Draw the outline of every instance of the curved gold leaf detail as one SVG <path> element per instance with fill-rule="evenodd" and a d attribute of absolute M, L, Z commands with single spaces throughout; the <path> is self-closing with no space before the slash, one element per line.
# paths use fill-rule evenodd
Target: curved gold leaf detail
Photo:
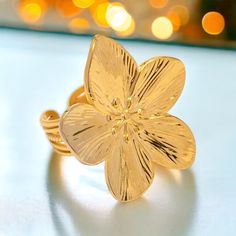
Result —
<path fill-rule="evenodd" d="M 179 97 L 181 93 L 184 86 L 185 80 L 185 69 L 183 63 L 179 60 L 175 58 L 169 57 L 157 57 L 147 61 L 140 66 L 140 71 L 135 88 L 133 94 L 137 102 L 136 106 L 143 109 L 145 111 L 146 115 L 150 115 L 158 113 L 164 113 L 168 111 L 175 103 Z"/>
<path fill-rule="evenodd" d="M 145 146 L 151 156 L 153 161 L 158 164 L 170 168 L 185 169 L 191 166 L 195 158 L 195 141 L 192 132 L 184 122 L 177 118 L 168 114 L 162 114 L 164 115 L 150 117 L 144 120 L 138 120 L 140 129 L 138 133 L 138 136 L 143 145 Z"/>
<path fill-rule="evenodd" d="M 115 113 L 114 105 L 121 108 L 125 108 L 130 89 L 134 86 L 134 80 L 137 75 L 137 66 L 135 61 L 125 49 L 114 41 L 106 37 L 98 35 L 92 41 L 88 58 L 85 71 L 85 92 L 87 96 L 87 100 L 92 104 L 93 104 L 101 111 L 107 113 Z"/>
<path fill-rule="evenodd" d="M 148 188 L 152 182 L 154 175 L 152 164 L 150 157 L 148 153 L 144 148 L 142 144 L 130 134 L 132 138 L 127 142 L 123 139 L 122 135 L 117 140 L 120 145 L 115 145 L 112 154 L 105 162 L 106 179 L 109 189 L 115 198 L 120 201 L 131 201 L 136 199 L 140 197 Z"/>
<path fill-rule="evenodd" d="M 114 140 L 111 134 L 112 127 L 114 122 L 108 119 L 110 118 L 103 115 L 99 112 L 92 106 L 88 104 L 79 103 L 70 107 L 69 109 L 63 116 L 60 123 L 60 132 L 63 138 L 79 161 L 85 164 L 90 165 L 94 165 L 99 163 L 103 161 L 110 153 L 112 146 Z"/>

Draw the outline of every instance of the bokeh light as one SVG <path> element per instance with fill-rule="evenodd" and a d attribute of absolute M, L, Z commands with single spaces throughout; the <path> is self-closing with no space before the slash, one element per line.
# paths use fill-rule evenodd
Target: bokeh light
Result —
<path fill-rule="evenodd" d="M 173 31 L 173 26 L 170 20 L 166 17 L 157 17 L 153 22 L 151 28 L 153 35 L 158 38 L 163 40 L 166 39 L 167 39 L 172 35 Z"/>
<path fill-rule="evenodd" d="M 106 1 L 96 1 L 96 3 L 90 7 L 90 10 L 93 18 L 96 24 L 101 27 L 105 27 L 105 28 L 109 27 L 109 25 L 106 18 L 106 13 L 109 6 L 109 3 Z"/>
<path fill-rule="evenodd" d="M 190 15 L 189 17 L 189 12 L 188 8 L 182 5 L 175 5 L 169 10 L 169 14 L 175 14 L 179 17 L 181 24 L 182 25 L 186 25 L 188 23 L 189 19 Z"/>
<path fill-rule="evenodd" d="M 59 14 L 63 16 L 63 17 L 70 18 L 76 16 L 81 10 L 81 9 L 75 6 L 72 0 L 55 0 L 56 8 Z"/>
<path fill-rule="evenodd" d="M 121 37 L 125 37 L 130 35 L 134 33 L 135 27 L 135 22 L 132 18 L 131 23 L 129 26 L 130 27 L 125 30 L 120 32 L 117 32 L 117 35 Z"/>
<path fill-rule="evenodd" d="M 90 7 L 94 2 L 95 4 L 95 0 L 73 0 L 74 5 L 77 7 L 82 8 L 86 8 Z"/>
<path fill-rule="evenodd" d="M 82 30 L 86 31 L 87 30 L 90 28 L 90 25 L 88 20 L 84 18 L 76 18 L 72 19 L 69 23 L 69 27 L 71 31 L 77 33 L 81 31 Z"/>
<path fill-rule="evenodd" d="M 21 19 L 27 23 L 32 24 L 39 22 L 42 18 L 46 9 L 46 6 L 44 1 L 35 1 L 31 0 L 33 1 L 24 1 L 20 2 L 19 8 L 19 12 Z"/>
<path fill-rule="evenodd" d="M 205 32 L 212 35 L 217 35 L 221 33 L 224 29 L 225 25 L 225 21 L 223 16 L 218 12 L 213 11 L 205 14 L 202 19 L 202 26 Z"/>
<path fill-rule="evenodd" d="M 15 20 L 11 20 L 7 23 L 8 15 L 2 10 L 2 25 L 10 25 L 29 28 L 36 30 L 71 32 L 78 34 L 94 34 L 99 33 L 114 36 L 131 38 L 131 36 L 138 38 L 156 39 L 181 42 L 199 45 L 199 44 L 220 45 L 224 47 L 230 47 L 235 44 L 234 38 L 236 38 L 234 10 L 236 3 L 228 4 L 228 8 L 223 7 L 222 3 L 218 2 L 213 6 L 210 2 L 198 1 L 197 5 L 195 1 L 179 0 L 172 1 L 168 0 L 158 0 L 138 1 L 134 3 L 133 1 L 103 0 L 11 0 L 17 4 L 10 5 L 15 10 L 14 14 Z M 230 44 L 225 46 L 224 40 L 231 40 Z M 7 0 L 0 1 L 2 6 L 6 5 Z M 220 37 L 211 37 L 208 35 L 220 35 Z M 17 11 L 18 19 L 15 13 Z M 217 40 L 217 42 L 212 41 Z"/>
<path fill-rule="evenodd" d="M 168 2 L 168 0 L 149 0 L 150 5 L 155 8 L 162 8 L 166 6 Z"/>
<path fill-rule="evenodd" d="M 181 25 L 181 20 L 178 14 L 177 13 L 173 11 L 169 11 L 167 15 L 168 19 L 172 22 L 173 28 L 173 29 L 175 32 L 179 30 Z"/>
<path fill-rule="evenodd" d="M 118 5 L 114 4 L 116 5 L 111 4 L 108 8 L 106 14 L 106 18 L 108 23 L 113 30 L 120 32 L 124 32 L 131 28 L 133 19 L 132 18 L 132 17 L 126 10 L 123 6 Z"/>

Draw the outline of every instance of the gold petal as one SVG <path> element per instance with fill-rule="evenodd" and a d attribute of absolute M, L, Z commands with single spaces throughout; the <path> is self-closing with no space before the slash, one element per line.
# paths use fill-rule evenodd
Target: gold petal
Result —
<path fill-rule="evenodd" d="M 185 71 L 184 64 L 179 60 L 175 58 L 167 57 L 157 57 L 147 61 L 140 66 L 140 72 L 134 91 L 133 96 L 136 97 L 137 106 L 150 115 L 158 113 L 164 113 L 168 111 L 175 103 L 180 95 L 184 86 L 185 78 Z"/>
<path fill-rule="evenodd" d="M 141 127 L 138 133 L 140 139 L 142 143 L 149 152 L 153 161 L 156 163 L 169 168 L 185 169 L 191 166 L 195 159 L 195 154 L 196 150 L 194 137 L 190 129 L 184 122 L 177 118 L 168 114 L 158 116 L 154 116 L 148 119 L 144 120 L 139 120 L 139 127 Z"/>
<path fill-rule="evenodd" d="M 103 161 L 107 156 L 110 152 L 114 138 L 112 135 L 112 130 L 113 122 L 109 120 L 109 117 L 103 115 L 92 106 L 88 104 L 79 103 L 70 107 L 69 109 L 63 116 L 60 123 L 60 132 L 63 139 L 67 144 L 76 157 L 84 164 L 93 165 L 97 164 Z"/>
<path fill-rule="evenodd" d="M 118 200 L 123 202 L 127 201 L 131 201 L 136 199 L 140 197 L 148 188 L 151 185 L 154 175 L 152 164 L 147 152 L 139 141 L 133 137 L 128 141 L 123 140 L 123 137 L 119 140 L 114 148 L 113 153 L 105 162 L 106 179 L 108 187 L 113 196 Z"/>
<path fill-rule="evenodd" d="M 107 113 L 114 113 L 120 108 L 126 106 L 129 91 L 134 84 L 134 81 L 133 81 L 137 74 L 137 66 L 135 61 L 125 49 L 120 45 L 111 39 L 100 35 L 96 35 L 92 41 L 88 58 L 85 71 L 85 92 L 88 100 L 90 104 L 94 104 L 100 111 Z"/>

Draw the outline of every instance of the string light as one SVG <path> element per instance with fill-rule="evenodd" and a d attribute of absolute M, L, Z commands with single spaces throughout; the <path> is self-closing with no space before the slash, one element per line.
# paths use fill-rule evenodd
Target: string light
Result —
<path fill-rule="evenodd" d="M 153 22 L 151 28 L 152 32 L 154 35 L 156 37 L 163 40 L 166 39 L 167 39 L 172 35 L 173 31 L 173 27 L 171 21 L 166 17 L 157 17 Z"/>
<path fill-rule="evenodd" d="M 223 16 L 218 12 L 213 11 L 205 14 L 202 19 L 202 26 L 205 32 L 212 35 L 217 35 L 221 33 L 224 29 L 225 25 L 225 21 Z"/>

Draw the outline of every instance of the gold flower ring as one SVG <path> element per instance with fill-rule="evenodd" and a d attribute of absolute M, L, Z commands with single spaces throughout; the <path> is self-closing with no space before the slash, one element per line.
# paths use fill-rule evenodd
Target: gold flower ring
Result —
<path fill-rule="evenodd" d="M 150 186 L 154 177 L 154 163 L 168 168 L 185 169 L 191 166 L 195 158 L 195 142 L 192 132 L 183 121 L 167 113 L 180 96 L 185 83 L 185 70 L 184 65 L 180 60 L 170 57 L 155 57 L 145 62 L 138 67 L 131 55 L 120 45 L 111 39 L 97 34 L 92 41 L 85 71 L 84 86 L 75 91 L 70 98 L 68 108 L 61 118 L 55 111 L 46 111 L 41 117 L 41 124 L 56 152 L 62 155 L 73 155 L 81 162 L 87 165 L 95 165 L 105 161 L 105 172 L 107 185 L 114 198 L 122 202 L 132 201 L 140 197 Z"/>

